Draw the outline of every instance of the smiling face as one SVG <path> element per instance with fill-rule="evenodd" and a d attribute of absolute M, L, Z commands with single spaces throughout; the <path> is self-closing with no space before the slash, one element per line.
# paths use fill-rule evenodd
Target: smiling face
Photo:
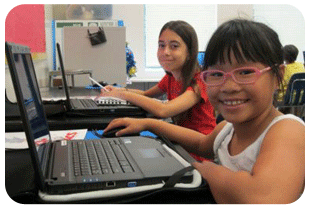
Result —
<path fill-rule="evenodd" d="M 187 59 L 188 55 L 188 50 L 186 45 L 182 38 L 173 31 L 169 29 L 165 29 L 162 33 L 159 38 L 158 45 L 158 50 L 157 54 L 158 60 L 161 66 L 167 71 L 173 74 L 178 72 L 180 73 L 183 66 Z"/>
<path fill-rule="evenodd" d="M 271 71 L 268 71 L 261 74 L 254 84 L 238 84 L 229 76 L 223 84 L 218 86 L 209 86 L 207 90 L 210 102 L 211 102 L 215 109 L 219 111 L 228 122 L 235 123 L 243 123 L 254 119 L 266 112 L 270 111 L 273 107 L 272 103 L 273 101 L 273 94 L 277 86 L 277 79 Z M 257 62 L 251 62 L 247 61 L 243 63 L 238 63 L 235 58 L 235 57 L 231 52 L 231 62 L 226 62 L 223 64 L 218 64 L 211 66 L 206 70 L 221 70 L 225 72 L 230 72 L 236 68 L 249 67 L 255 67 L 259 69 L 263 69 L 267 67 L 267 66 Z"/>

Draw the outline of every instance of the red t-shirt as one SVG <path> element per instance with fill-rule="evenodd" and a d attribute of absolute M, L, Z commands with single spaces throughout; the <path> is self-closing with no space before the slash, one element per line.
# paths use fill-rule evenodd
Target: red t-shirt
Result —
<path fill-rule="evenodd" d="M 208 134 L 212 132 L 216 124 L 216 121 L 214 115 L 214 110 L 208 98 L 206 91 L 206 87 L 205 83 L 201 79 L 199 73 L 196 73 L 195 77 L 194 77 L 199 88 L 201 96 L 201 101 L 193 106 L 190 110 L 189 115 L 180 125 L 187 128 L 195 130 L 204 134 Z M 178 81 L 172 76 L 171 77 L 167 73 L 157 85 L 161 90 L 167 94 L 168 100 L 172 100 L 180 95 L 182 88 L 182 83 Z M 188 87 L 186 91 L 194 91 L 192 87 Z"/>

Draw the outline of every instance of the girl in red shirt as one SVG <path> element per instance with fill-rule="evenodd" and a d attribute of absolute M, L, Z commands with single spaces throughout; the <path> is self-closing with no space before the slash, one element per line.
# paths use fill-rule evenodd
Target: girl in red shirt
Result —
<path fill-rule="evenodd" d="M 106 92 L 102 89 L 101 96 L 111 96 L 120 98 L 128 101 L 142 108 L 157 117 L 162 118 L 166 118 L 171 117 L 175 124 L 198 131 L 205 134 L 209 134 L 214 129 L 215 125 L 214 111 L 206 94 L 206 87 L 199 77 L 200 68 L 197 60 L 198 50 L 198 42 L 196 33 L 193 27 L 184 21 L 170 21 L 164 25 L 160 32 L 158 44 L 158 49 L 157 56 L 160 64 L 167 73 L 159 83 L 153 87 L 145 91 L 135 89 L 119 88 L 111 86 L 105 86 L 111 92 Z M 164 103 L 160 101 L 152 99 L 151 97 L 157 97 L 167 93 L 168 102 Z M 196 159 L 201 160 L 198 157 Z"/>

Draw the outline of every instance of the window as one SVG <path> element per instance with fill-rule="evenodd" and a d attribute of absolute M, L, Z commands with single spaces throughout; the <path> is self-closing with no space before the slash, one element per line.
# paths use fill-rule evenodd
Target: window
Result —
<path fill-rule="evenodd" d="M 145 46 L 146 58 L 145 56 L 146 71 L 158 71 L 163 72 L 158 61 L 157 57 L 158 39 L 160 30 L 165 23 L 172 20 L 182 20 L 187 22 L 195 28 L 198 37 L 199 43 L 199 51 L 204 51 L 207 43 L 217 26 L 217 22 L 216 11 L 217 5 L 200 5 L 196 4 L 192 5 L 165 5 L 167 4 L 159 5 L 149 4 L 145 6 Z"/>
<path fill-rule="evenodd" d="M 254 14 L 254 20 L 264 23 L 275 30 L 278 34 L 281 42 L 283 46 L 289 44 L 293 44 L 299 49 L 299 53 L 296 61 L 303 62 L 303 53 L 302 53 L 305 49 L 305 21 L 302 13 L 296 7 L 289 5 L 282 4 L 274 5 L 267 5 L 253 4 Z"/>

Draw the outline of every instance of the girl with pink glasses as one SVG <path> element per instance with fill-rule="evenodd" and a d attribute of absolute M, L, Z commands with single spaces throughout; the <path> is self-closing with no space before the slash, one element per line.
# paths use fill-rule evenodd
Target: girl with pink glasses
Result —
<path fill-rule="evenodd" d="M 216 126 L 213 132 L 207 135 L 154 119 L 118 119 L 111 122 L 106 130 L 121 126 L 127 126 L 123 130 L 119 131 L 118 135 L 133 133 L 143 130 L 149 130 L 157 134 L 163 135 L 172 141 L 177 142 L 189 151 L 205 156 L 210 153 L 215 162 L 206 161 L 193 163 L 194 166 L 208 183 L 213 196 L 217 203 L 290 203 L 296 201 L 303 191 L 305 178 L 305 130 L 304 121 L 293 115 L 284 115 L 273 106 L 273 97 L 281 82 L 284 73 L 282 45 L 276 32 L 264 24 L 247 20 L 235 19 L 222 24 L 215 32 L 211 38 L 205 52 L 205 61 L 204 70 L 201 76 L 208 87 L 207 92 L 210 102 L 219 113 L 226 119 Z"/>

